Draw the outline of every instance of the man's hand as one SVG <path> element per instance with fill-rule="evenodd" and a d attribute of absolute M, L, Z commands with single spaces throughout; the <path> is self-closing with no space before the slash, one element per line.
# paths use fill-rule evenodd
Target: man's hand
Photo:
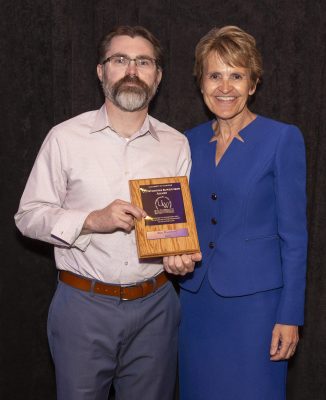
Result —
<path fill-rule="evenodd" d="M 163 258 L 163 262 L 164 268 L 167 272 L 176 275 L 184 275 L 188 273 L 193 272 L 195 263 L 201 261 L 202 257 L 201 253 L 195 253 L 193 254 L 185 255 L 168 256 Z"/>
<path fill-rule="evenodd" d="M 298 326 L 291 325 L 275 324 L 272 334 L 272 337 L 270 351 L 270 359 L 273 361 L 285 360 L 288 359 L 294 355 L 299 339 Z"/>
<path fill-rule="evenodd" d="M 82 232 L 87 233 L 97 232 L 98 233 L 111 233 L 118 229 L 121 229 L 127 232 L 130 232 L 134 226 L 135 219 L 139 220 L 145 217 L 146 215 L 145 211 L 136 206 L 135 206 L 128 202 L 117 199 L 101 210 L 97 210 L 90 213 L 85 220 Z"/>

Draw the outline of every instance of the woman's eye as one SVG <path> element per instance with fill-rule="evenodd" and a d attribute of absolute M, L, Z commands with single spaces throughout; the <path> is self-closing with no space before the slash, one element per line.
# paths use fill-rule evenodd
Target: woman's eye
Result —
<path fill-rule="evenodd" d="M 243 78 L 242 75 L 238 74 L 232 74 L 231 77 L 231 79 L 236 80 L 241 80 Z"/>
<path fill-rule="evenodd" d="M 209 75 L 209 79 L 212 80 L 218 80 L 220 77 L 220 75 L 216 73 L 213 73 Z"/>

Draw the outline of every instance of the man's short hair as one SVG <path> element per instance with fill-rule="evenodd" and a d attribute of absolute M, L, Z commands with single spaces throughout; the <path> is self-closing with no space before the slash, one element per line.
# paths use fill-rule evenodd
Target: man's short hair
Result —
<path fill-rule="evenodd" d="M 98 61 L 100 65 L 105 59 L 112 40 L 114 37 L 123 35 L 128 36 L 132 38 L 137 37 L 141 37 L 149 41 L 153 45 L 156 62 L 158 68 L 162 69 L 163 65 L 163 52 L 160 43 L 156 37 L 149 31 L 145 28 L 141 26 L 132 26 L 122 25 L 116 27 L 108 33 L 104 35 L 99 44 L 98 49 Z"/>

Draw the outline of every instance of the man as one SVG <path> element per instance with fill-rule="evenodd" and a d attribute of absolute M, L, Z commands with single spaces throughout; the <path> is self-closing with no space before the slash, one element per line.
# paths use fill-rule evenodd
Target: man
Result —
<path fill-rule="evenodd" d="M 188 174 L 191 162 L 188 144 L 184 136 L 148 115 L 148 104 L 156 92 L 162 76 L 162 52 L 157 39 L 143 27 L 120 26 L 104 37 L 99 47 L 99 61 L 97 72 L 103 88 L 105 103 L 100 110 L 85 113 L 62 123 L 52 129 L 43 144 L 29 178 L 15 219 L 18 227 L 24 235 L 54 244 L 56 264 L 59 271 L 58 287 L 50 307 L 48 321 L 48 338 L 56 369 L 57 395 L 59 400 L 106 400 L 112 382 L 115 387 L 116 399 L 172 400 L 175 381 L 179 304 L 175 292 L 164 271 L 161 258 L 142 262 L 137 257 L 133 222 L 146 216 L 144 211 L 130 203 L 128 179 L 171 176 Z M 165 269 L 171 273 L 183 275 L 192 270 L 200 254 L 189 256 L 166 257 L 164 261 Z"/>

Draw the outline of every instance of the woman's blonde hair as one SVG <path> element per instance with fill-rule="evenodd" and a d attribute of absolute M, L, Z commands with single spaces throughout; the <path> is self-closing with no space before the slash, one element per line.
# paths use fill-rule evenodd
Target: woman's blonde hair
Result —
<path fill-rule="evenodd" d="M 219 56 L 223 62 L 233 67 L 243 67 L 249 69 L 251 85 L 253 88 L 260 80 L 263 72 L 262 65 L 262 58 L 260 53 L 256 46 L 256 42 L 253 36 L 252 36 L 236 26 L 226 26 L 221 28 L 214 28 L 208 32 L 205 36 L 201 38 L 196 47 L 195 54 L 195 58 L 194 73 L 200 86 L 202 85 L 204 66 L 208 56 L 213 52 Z"/>

